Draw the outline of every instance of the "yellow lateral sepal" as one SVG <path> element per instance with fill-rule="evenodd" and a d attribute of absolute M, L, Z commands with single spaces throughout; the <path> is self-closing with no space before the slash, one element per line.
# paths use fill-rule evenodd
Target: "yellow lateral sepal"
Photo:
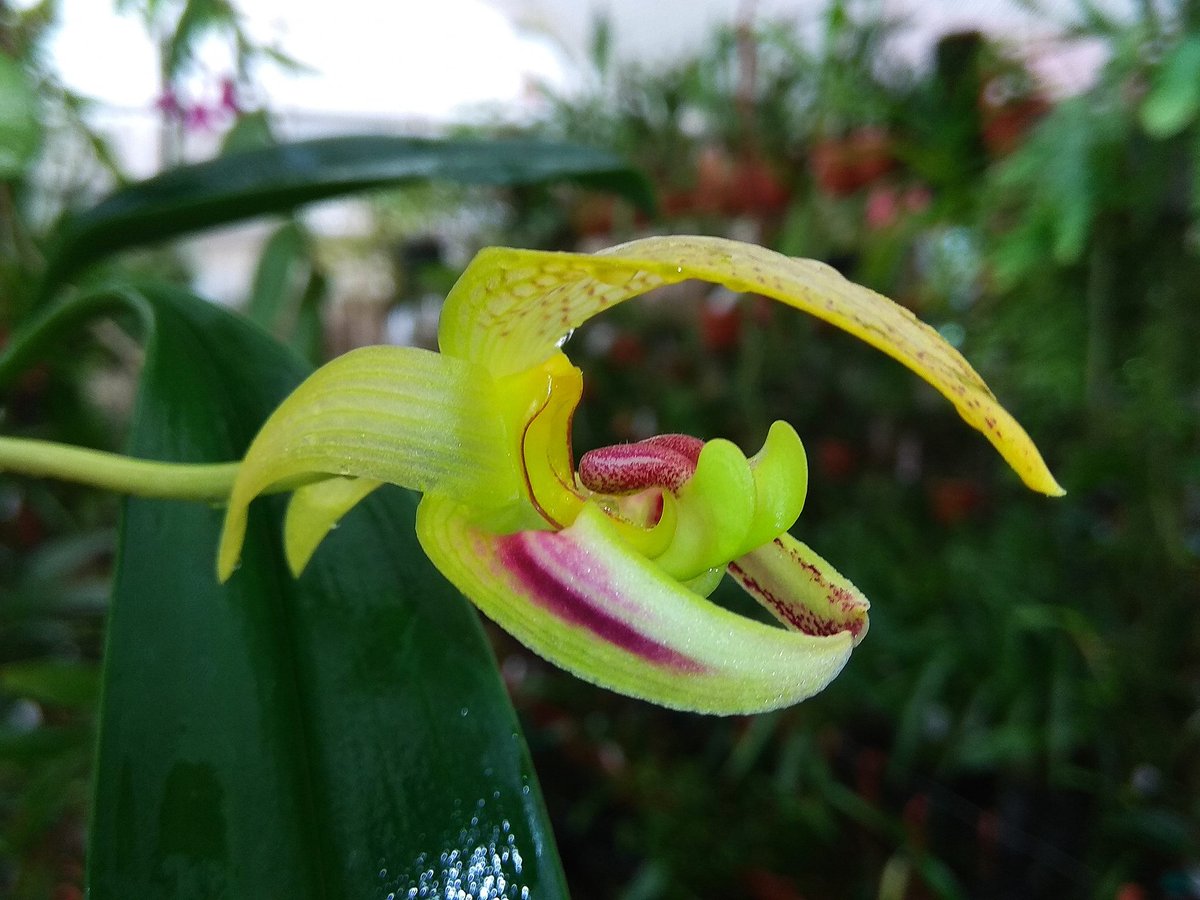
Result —
<path fill-rule="evenodd" d="M 519 461 L 510 453 L 493 379 L 481 368 L 464 361 L 413 348 L 367 347 L 345 354 L 317 370 L 281 403 L 254 439 L 239 470 L 230 497 L 218 557 L 218 576 L 226 580 L 236 566 L 245 532 L 248 505 L 256 496 L 282 483 L 298 485 L 332 476 L 363 478 L 422 491 L 446 489 L 480 511 L 499 510 L 519 503 L 523 495 Z"/>

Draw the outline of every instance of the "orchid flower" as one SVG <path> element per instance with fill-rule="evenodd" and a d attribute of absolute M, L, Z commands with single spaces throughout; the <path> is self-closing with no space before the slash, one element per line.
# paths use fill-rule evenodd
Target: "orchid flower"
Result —
<path fill-rule="evenodd" d="M 219 577 L 229 579 L 237 566 L 251 500 L 266 491 L 294 488 L 283 525 L 288 564 L 298 575 L 335 522 L 375 488 L 387 482 L 422 492 L 416 523 L 418 540 L 436 567 L 488 616 L 536 653 L 587 680 L 665 706 L 712 713 L 748 713 L 790 705 L 820 691 L 836 676 L 868 629 L 868 600 L 836 569 L 789 533 L 804 504 L 808 478 L 805 452 L 793 427 L 776 421 L 758 453 L 749 457 L 727 440 L 670 435 L 588 452 L 575 464 L 571 443 L 571 420 L 582 393 L 582 375 L 560 350 L 570 332 L 606 309 L 659 286 L 694 278 L 770 297 L 816 316 L 874 345 L 916 372 L 950 400 L 968 423 L 983 432 L 1031 489 L 1062 494 L 1030 439 L 958 353 L 902 307 L 843 278 L 826 265 L 719 238 L 665 237 L 639 240 L 590 255 L 493 248 L 480 252 L 448 296 L 439 328 L 440 353 L 411 348 L 369 347 L 351 352 L 318 369 L 267 420 L 239 467 L 228 504 L 218 561 Z M 779 621 L 779 627 L 733 614 L 706 599 L 726 572 Z"/>

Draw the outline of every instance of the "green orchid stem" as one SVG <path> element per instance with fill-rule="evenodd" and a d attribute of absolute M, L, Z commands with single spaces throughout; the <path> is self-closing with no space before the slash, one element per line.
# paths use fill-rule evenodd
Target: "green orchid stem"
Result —
<path fill-rule="evenodd" d="M 41 440 L 0 437 L 0 472 L 59 479 L 123 493 L 146 497 L 204 501 L 223 501 L 227 499 L 240 466 L 238 462 L 211 464 L 170 463 L 137 459 L 103 451 L 77 447 Z"/>
<path fill-rule="evenodd" d="M 174 463 L 138 459 L 113 453 L 40 440 L 0 436 L 0 472 L 58 479 L 142 497 L 223 503 L 227 501 L 241 463 Z M 154 318 L 147 301 L 137 290 L 122 286 L 99 286 L 53 306 L 15 336 L 0 357 L 0 391 L 10 386 L 22 372 L 48 355 L 70 331 L 99 316 L 122 312 L 133 314 L 141 323 L 144 333 L 152 334 Z M 262 493 L 286 492 L 329 476 L 321 473 L 310 473 L 277 482 Z"/>
<path fill-rule="evenodd" d="M 38 477 L 51 477 L 138 496 L 210 501 L 227 499 L 240 463 L 206 464 L 178 464 L 141 460 L 106 452 L 40 440 L 0 437 L 0 471 Z M 8 386 L 30 366 L 46 356 L 67 333 L 100 315 L 121 311 L 134 312 L 148 330 L 151 319 L 144 297 L 125 289 L 101 288 L 72 298 L 47 310 L 43 315 L 16 336 L 0 359 L 0 389 Z"/>

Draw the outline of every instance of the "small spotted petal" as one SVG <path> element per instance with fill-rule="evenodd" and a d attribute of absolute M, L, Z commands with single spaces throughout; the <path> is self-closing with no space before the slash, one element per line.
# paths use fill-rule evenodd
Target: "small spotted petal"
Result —
<path fill-rule="evenodd" d="M 806 545 L 786 533 L 729 564 L 728 571 L 739 584 L 788 628 L 814 635 L 850 634 L 856 646 L 865 635 L 868 627 L 869 602 L 853 584 Z"/>
<path fill-rule="evenodd" d="M 326 535 L 348 511 L 381 485 L 381 481 L 364 478 L 347 478 L 338 476 L 300 486 L 294 491 L 287 507 L 284 529 L 284 548 L 289 567 L 294 576 L 299 576 Z"/>

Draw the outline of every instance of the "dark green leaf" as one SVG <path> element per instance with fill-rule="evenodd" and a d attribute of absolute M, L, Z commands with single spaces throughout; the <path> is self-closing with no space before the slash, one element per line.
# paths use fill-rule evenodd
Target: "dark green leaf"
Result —
<path fill-rule="evenodd" d="M 1192 136 L 1191 149 L 1191 201 L 1190 206 L 1194 217 L 1200 218 L 1200 129 Z"/>
<path fill-rule="evenodd" d="M 287 575 L 279 540 L 280 497 L 256 505 L 241 567 L 225 587 L 216 583 L 214 554 L 223 511 L 181 502 L 127 500 L 109 629 L 89 873 L 91 898 L 170 897 L 404 898 L 410 888 L 456 876 L 503 874 L 508 898 L 525 886 L 538 898 L 565 896 L 562 877 L 526 750 L 476 614 L 424 559 L 413 534 L 414 496 L 397 489 L 379 491 L 340 523 L 298 582 Z M 239 456 L 265 416 L 307 371 L 298 358 L 242 320 L 180 292 L 150 291 L 155 313 L 130 451 L 141 457 L 182 460 L 225 460 Z"/>
<path fill-rule="evenodd" d="M 38 660 L 24 663 L 10 663 L 0 668 L 0 689 L 11 695 L 29 698 L 45 704 L 91 708 L 97 700 L 99 691 L 99 673 L 93 665 Z"/>
<path fill-rule="evenodd" d="M 372 188 L 436 179 L 475 184 L 504 186 L 564 179 L 618 193 L 648 211 L 654 204 L 647 182 L 611 153 L 576 145 L 532 140 L 443 140 L 377 136 L 362 136 L 312 140 L 228 154 L 204 163 L 180 167 L 117 191 L 93 208 L 61 223 L 44 280 L 44 291 L 49 292 L 70 275 L 106 254 L 265 214 L 285 212 L 309 202 Z"/>
<path fill-rule="evenodd" d="M 68 753 L 75 753 L 88 747 L 93 736 L 90 728 L 80 725 L 65 726 L 45 726 L 26 731 L 0 726 L 0 760 L 22 763 L 43 763 L 53 757 Z"/>
<path fill-rule="evenodd" d="M 324 341 L 325 331 L 322 311 L 329 292 L 328 279 L 318 267 L 310 271 L 307 284 L 296 308 L 296 314 L 288 333 L 288 344 L 307 360 L 316 365 L 325 360 L 325 350 Z"/>
<path fill-rule="evenodd" d="M 248 316 L 294 349 L 307 360 L 317 364 L 322 359 L 324 334 L 322 308 L 327 292 L 327 279 L 313 260 L 310 237 L 303 225 L 293 218 L 280 227 L 268 240 L 261 254 L 246 309 Z"/>
<path fill-rule="evenodd" d="M 274 232 L 264 245 L 255 274 L 245 313 L 265 329 L 278 336 L 282 336 L 281 330 L 289 324 L 281 320 L 285 317 L 294 318 L 296 308 L 308 282 L 311 268 L 308 257 L 308 241 L 304 229 L 296 221 L 289 221 Z"/>

